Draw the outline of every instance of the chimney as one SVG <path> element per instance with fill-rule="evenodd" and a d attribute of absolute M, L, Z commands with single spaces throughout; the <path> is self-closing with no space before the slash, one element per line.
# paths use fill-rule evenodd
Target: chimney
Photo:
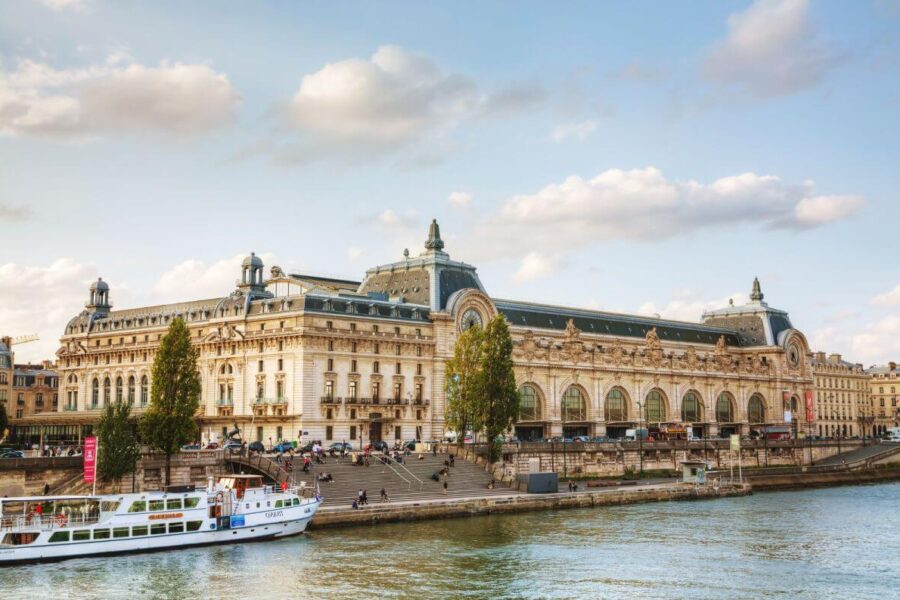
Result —
<path fill-rule="evenodd" d="M 892 361 L 887 364 L 889 364 L 889 368 L 891 372 L 896 371 L 897 365 L 897 363 L 893 361 Z"/>
<path fill-rule="evenodd" d="M 835 364 L 839 364 L 841 362 L 842 356 L 841 354 L 834 353 L 829 356 L 829 361 Z"/>
<path fill-rule="evenodd" d="M 815 357 L 816 362 L 821 364 L 825 362 L 826 358 L 825 352 L 816 352 L 815 355 L 816 359 Z"/>

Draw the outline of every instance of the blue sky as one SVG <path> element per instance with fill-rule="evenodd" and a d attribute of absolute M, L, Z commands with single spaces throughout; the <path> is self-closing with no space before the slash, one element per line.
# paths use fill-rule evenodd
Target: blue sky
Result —
<path fill-rule="evenodd" d="M 695 320 L 705 308 L 744 298 L 757 274 L 769 303 L 788 311 L 815 347 L 867 364 L 900 358 L 900 270 L 897 225 L 900 112 L 900 3 L 887 0 L 847 3 L 794 0 L 612 3 L 230 2 L 106 2 L 99 0 L 7 0 L 0 7 L 0 329 L 10 335 L 40 333 L 42 342 L 20 347 L 19 360 L 51 357 L 64 323 L 81 309 L 89 280 L 103 275 L 119 308 L 226 294 L 232 289 L 240 256 L 253 250 L 286 269 L 360 278 L 366 268 L 420 250 L 431 217 L 439 219 L 451 256 L 474 263 L 491 295 Z"/>

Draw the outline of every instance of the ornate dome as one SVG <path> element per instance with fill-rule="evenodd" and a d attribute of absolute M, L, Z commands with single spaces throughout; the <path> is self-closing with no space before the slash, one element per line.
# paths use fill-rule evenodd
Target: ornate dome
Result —
<path fill-rule="evenodd" d="M 242 263 L 242 267 L 263 267 L 263 262 L 261 258 L 255 255 L 252 251 L 251 254 L 244 259 Z"/>
<path fill-rule="evenodd" d="M 92 283 L 90 287 L 90 291 L 109 291 L 109 285 L 100 278 L 98 280 Z"/>

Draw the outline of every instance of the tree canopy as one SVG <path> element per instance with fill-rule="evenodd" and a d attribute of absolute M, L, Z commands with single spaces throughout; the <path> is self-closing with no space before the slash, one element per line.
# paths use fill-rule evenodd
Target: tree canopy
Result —
<path fill-rule="evenodd" d="M 480 390 L 484 331 L 478 326 L 474 325 L 463 332 L 455 342 L 453 358 L 446 363 L 445 386 L 447 405 L 445 418 L 449 427 L 457 433 L 457 439 L 460 443 L 468 430 L 478 431 L 482 425 L 478 420 L 480 413 L 477 409 L 477 401 Z"/>
<path fill-rule="evenodd" d="M 182 445 L 195 440 L 198 432 L 195 416 L 200 405 L 201 381 L 197 365 L 198 352 L 191 342 L 189 330 L 182 318 L 176 318 L 171 323 L 168 331 L 161 341 L 153 363 L 150 406 L 141 419 L 140 428 L 143 441 L 153 449 L 166 455 L 166 481 L 169 482 L 169 464 L 171 455 L 178 453 Z"/>
<path fill-rule="evenodd" d="M 140 456 L 140 448 L 134 433 L 130 403 L 119 400 L 114 403 L 107 404 L 97 426 L 96 431 L 100 448 L 98 456 L 98 468 L 101 475 L 105 478 L 117 481 L 124 475 L 133 471 Z"/>

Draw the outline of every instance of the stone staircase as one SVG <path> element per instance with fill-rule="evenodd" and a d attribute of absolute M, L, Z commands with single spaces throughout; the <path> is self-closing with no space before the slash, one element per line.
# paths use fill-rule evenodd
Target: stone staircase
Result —
<path fill-rule="evenodd" d="M 839 454 L 834 455 L 815 462 L 815 466 L 845 466 L 849 468 L 864 467 L 870 466 L 876 461 L 883 460 L 893 455 L 900 454 L 900 443 L 893 442 L 881 442 Z"/>
<path fill-rule="evenodd" d="M 357 466 L 350 463 L 349 457 L 341 459 L 328 457 L 325 464 L 315 464 L 309 473 L 302 473 L 302 460 L 295 460 L 292 481 L 298 486 L 302 481 L 307 486 L 315 486 L 319 473 L 331 473 L 335 483 L 319 483 L 320 489 L 325 499 L 324 507 L 347 507 L 356 499 L 359 489 L 365 489 L 371 506 L 380 503 L 380 489 L 385 488 L 391 502 L 431 500 L 445 498 L 443 491 L 443 479 L 437 483 L 431 479 L 432 474 L 443 468 L 448 454 L 422 454 L 421 460 L 416 453 L 404 458 L 403 467 L 390 468 L 380 463 L 376 456 L 370 457 L 370 466 Z M 488 489 L 490 475 L 481 467 L 457 457 L 454 467 L 449 468 L 447 497 L 452 498 L 493 495 L 508 495 L 515 492 L 503 485 L 496 485 L 494 489 Z"/>

